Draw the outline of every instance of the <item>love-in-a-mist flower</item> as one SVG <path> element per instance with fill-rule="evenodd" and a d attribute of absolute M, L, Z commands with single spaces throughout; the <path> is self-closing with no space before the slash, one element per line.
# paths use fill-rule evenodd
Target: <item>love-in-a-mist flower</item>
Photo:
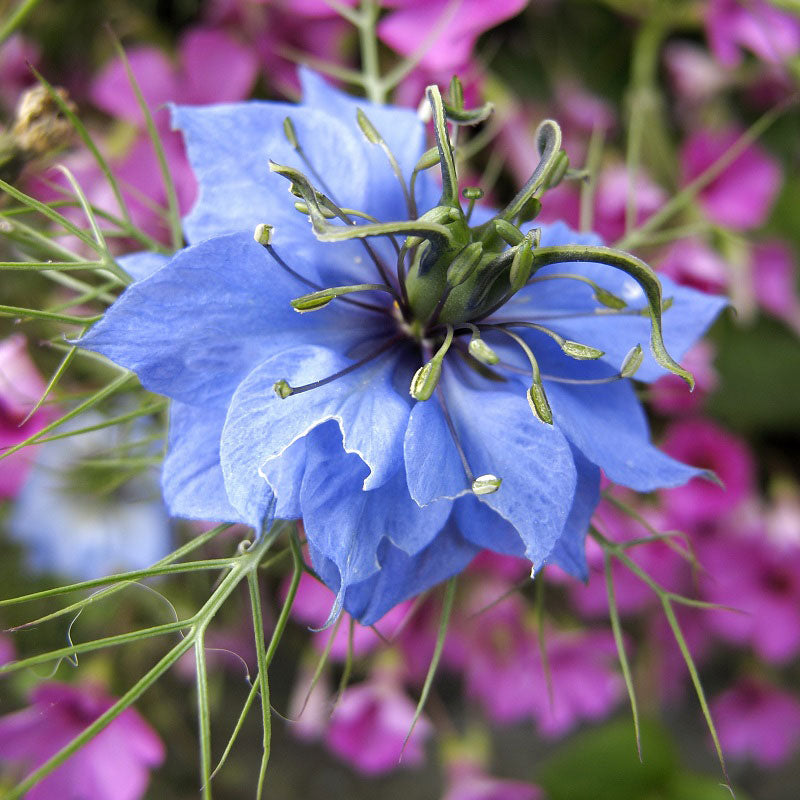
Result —
<path fill-rule="evenodd" d="M 399 602 L 460 571 L 481 548 L 524 557 L 537 569 L 552 560 L 578 576 L 586 573 L 582 542 L 598 496 L 601 468 L 611 480 L 642 490 L 683 483 L 698 472 L 653 448 L 642 409 L 627 375 L 653 380 L 667 369 L 680 373 L 661 338 L 662 304 L 666 345 L 677 358 L 696 340 L 725 302 L 665 281 L 663 293 L 653 272 L 638 259 L 600 246 L 600 240 L 556 224 L 539 230 L 526 221 L 539 205 L 538 196 L 563 166 L 558 125 L 548 120 L 539 131 L 540 165 L 518 195 L 499 213 L 473 205 L 481 190 L 465 187 L 462 204 L 445 118 L 470 119 L 456 99 L 447 109 L 436 86 L 429 89 L 438 146 L 427 150 L 423 123 L 409 111 L 357 102 L 305 71 L 303 104 L 251 103 L 173 110 L 202 190 L 184 226 L 191 245 L 148 277 L 133 284 L 80 343 L 135 371 L 146 387 L 172 398 L 169 448 L 163 471 L 163 491 L 174 515 L 243 522 L 261 527 L 271 516 L 303 519 L 314 568 L 338 596 L 331 615 L 343 608 L 369 624 Z M 154 265 L 151 254 L 125 262 L 141 275 Z M 440 165 L 442 188 L 425 172 Z M 637 346 L 650 340 L 652 354 Z"/>

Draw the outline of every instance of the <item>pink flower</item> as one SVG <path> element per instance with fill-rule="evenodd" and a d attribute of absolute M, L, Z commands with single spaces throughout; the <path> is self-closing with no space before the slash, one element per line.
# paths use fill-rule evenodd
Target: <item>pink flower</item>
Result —
<path fill-rule="evenodd" d="M 800 650 L 800 547 L 777 547 L 764 537 L 755 535 L 744 537 L 718 537 L 704 546 L 702 560 L 706 573 L 702 586 L 703 594 L 709 601 L 733 607 L 743 613 L 722 610 L 706 612 L 706 624 L 719 635 L 736 644 L 750 644 L 763 659 L 772 662 L 783 663 L 797 655 Z"/>
<path fill-rule="evenodd" d="M 590 579 L 587 586 L 570 580 L 567 587 L 573 605 L 585 617 L 606 619 L 608 615 L 608 601 L 603 552 L 599 545 L 592 539 L 587 539 L 586 548 L 587 559 L 590 569 Z M 657 582 L 669 589 L 679 590 L 686 570 L 684 559 L 664 542 L 656 542 L 638 545 L 628 550 L 626 554 Z M 621 616 L 637 614 L 658 603 L 658 599 L 650 588 L 623 564 L 613 558 L 611 567 L 616 603 Z M 601 502 L 596 512 L 596 521 L 601 532 L 615 542 L 623 542 L 649 534 L 644 528 L 629 516 L 607 502 Z M 638 508 L 639 513 L 658 530 L 666 530 L 668 526 L 649 509 Z M 634 505 L 635 501 L 623 496 L 627 503 Z"/>
<path fill-rule="evenodd" d="M 480 767 L 468 762 L 457 762 L 449 766 L 447 788 L 442 800 L 540 800 L 543 796 L 540 789 L 533 785 L 516 781 L 499 779 L 486 774 Z"/>
<path fill-rule="evenodd" d="M 674 92 L 680 100 L 693 105 L 698 105 L 718 94 L 727 84 L 728 79 L 725 73 L 709 55 L 705 48 L 691 42 L 678 40 L 670 42 L 664 47 L 664 63 Z"/>
<path fill-rule="evenodd" d="M 303 741 L 314 741 L 321 738 L 327 727 L 330 718 L 331 706 L 331 699 L 327 676 L 323 673 L 313 688 L 312 685 L 316 664 L 301 664 L 297 671 L 289 703 L 289 729 L 295 737 Z"/>
<path fill-rule="evenodd" d="M 448 23 L 443 26 L 441 34 L 433 41 L 419 64 L 430 73 L 446 77 L 448 81 L 452 74 L 463 70 L 471 61 L 477 39 L 483 32 L 516 15 L 527 5 L 528 0 L 496 0 L 490 3 L 483 0 L 460 0 Z M 378 24 L 378 34 L 385 43 L 404 56 L 409 56 L 417 49 L 427 33 L 434 29 L 447 11 L 449 0 L 384 0 L 382 6 L 394 9 Z"/>
<path fill-rule="evenodd" d="M 595 195 L 593 229 L 611 244 L 625 234 L 627 201 L 629 188 L 629 175 L 624 165 L 614 165 L 600 174 Z M 547 223 L 560 219 L 577 228 L 579 222 L 579 189 L 570 183 L 564 183 L 544 195 L 542 212 L 537 219 Z M 635 224 L 639 224 L 661 207 L 666 199 L 666 193 L 645 174 L 640 171 L 635 182 L 636 212 Z"/>
<path fill-rule="evenodd" d="M 321 628 L 325 623 L 335 599 L 334 594 L 323 584 L 309 575 L 304 573 L 301 579 L 291 613 L 294 618 L 312 628 Z M 377 649 L 383 642 L 381 636 L 389 640 L 408 614 L 411 604 L 407 602 L 396 606 L 372 626 L 365 626 L 354 622 L 353 633 L 353 652 L 355 657 L 361 657 Z M 324 650 L 331 635 L 335 636 L 330 652 L 330 657 L 335 660 L 344 661 L 347 657 L 351 617 L 344 613 L 335 635 L 329 629 L 313 634 L 312 640 L 314 645 L 320 652 Z M 288 580 L 284 586 L 284 592 L 288 591 Z"/>
<path fill-rule="evenodd" d="M 235 101 L 246 97 L 255 80 L 258 66 L 255 54 L 222 31 L 196 27 L 184 34 L 179 43 L 175 63 L 160 50 L 149 46 L 133 47 L 128 52 L 128 59 L 156 123 L 178 197 L 180 212 L 186 213 L 196 197 L 196 181 L 187 160 L 180 135 L 170 130 L 168 111 L 163 106 L 169 102 L 192 104 Z M 91 84 L 90 97 L 95 104 L 110 115 L 134 125 L 139 132 L 127 150 L 112 166 L 121 184 L 134 221 L 141 228 L 157 238 L 165 239 L 167 235 L 166 223 L 152 204 L 165 208 L 168 202 L 157 158 L 145 129 L 143 117 L 121 61 L 117 59 L 108 63 Z M 88 196 L 95 204 L 115 214 L 120 213 L 105 180 L 94 162 L 80 160 L 70 165 Z"/>
<path fill-rule="evenodd" d="M 458 627 L 465 640 L 462 667 L 467 696 L 479 701 L 491 719 L 501 723 L 515 722 L 530 717 L 539 695 L 543 690 L 539 684 L 542 677 L 532 666 L 538 662 L 538 644 L 534 631 L 525 624 L 525 605 L 520 594 L 513 594 L 494 606 L 486 608 L 494 599 L 501 597 L 511 587 L 495 582 L 483 582 L 467 603 L 467 615 Z M 479 611 L 477 618 L 469 615 Z"/>
<path fill-rule="evenodd" d="M 711 471 L 722 481 L 723 488 L 709 480 L 701 478 L 692 479 L 687 485 L 660 492 L 664 507 L 678 528 L 703 522 L 716 520 L 734 509 L 753 493 L 754 485 L 754 466 L 752 457 L 745 442 L 728 433 L 710 421 L 698 419 L 677 422 L 670 427 L 662 446 L 668 454 L 679 460 Z"/>
<path fill-rule="evenodd" d="M 28 413 L 44 392 L 46 386 L 27 352 L 25 336 L 15 334 L 0 342 L 0 450 L 16 445 L 40 430 L 51 419 L 51 412 L 46 408 L 38 410 L 28 421 L 24 422 Z M 0 498 L 15 497 L 19 491 L 27 474 L 32 458 L 33 449 L 26 448 L 14 455 L 0 461 Z"/>
<path fill-rule="evenodd" d="M 6 636 L 0 635 L 0 666 L 10 662 L 16 658 L 14 645 L 10 638 Z"/>
<path fill-rule="evenodd" d="M 38 45 L 16 34 L 0 45 L 0 74 L 2 78 L 0 82 L 0 103 L 9 110 L 14 108 L 23 90 L 37 82 L 29 66 L 37 63 L 39 59 L 39 50 Z"/>
<path fill-rule="evenodd" d="M 529 670 L 535 677 L 538 690 L 534 699 L 533 716 L 541 734 L 547 737 L 558 737 L 565 734 L 583 720 L 597 721 L 608 715 L 618 703 L 624 691 L 622 679 L 613 666 L 618 654 L 610 631 L 547 632 L 546 648 L 552 679 L 552 705 L 547 690 L 544 671 L 540 659 L 535 660 Z"/>
<path fill-rule="evenodd" d="M 377 775 L 391 771 L 401 766 L 418 766 L 425 760 L 424 744 L 432 732 L 432 726 L 424 716 L 420 717 L 403 751 L 403 744 L 410 730 L 415 711 L 415 705 L 391 676 L 377 675 L 369 681 L 346 689 L 332 715 L 325 739 L 327 745 L 334 753 L 366 775 Z"/>
<path fill-rule="evenodd" d="M 757 143 L 747 146 L 738 157 L 699 193 L 698 201 L 704 212 L 713 222 L 739 230 L 758 227 L 765 222 L 781 185 L 781 172 L 777 163 Z M 688 136 L 683 145 L 681 154 L 682 176 L 684 183 L 688 183 L 718 161 L 739 138 L 740 132 L 732 128 L 720 131 L 700 130 Z"/>
<path fill-rule="evenodd" d="M 742 60 L 742 50 L 749 50 L 764 61 L 775 64 L 782 62 L 800 51 L 800 22 L 794 14 L 782 11 L 764 0 L 711 0 L 706 7 L 705 25 L 709 44 L 714 55 L 720 63 L 727 67 L 736 67 Z"/>
<path fill-rule="evenodd" d="M 752 256 L 752 278 L 756 296 L 760 306 L 785 322 L 800 334 L 800 299 L 798 292 L 796 259 L 794 254 L 786 244 L 778 240 L 773 240 L 755 245 Z"/>
<path fill-rule="evenodd" d="M 668 248 L 659 266 L 659 270 L 680 284 L 692 287 L 708 293 L 723 293 L 727 288 L 730 279 L 727 265 L 719 253 L 699 239 L 688 238 L 677 241 Z"/>
<path fill-rule="evenodd" d="M 134 709 L 127 709 L 62 765 L 27 793 L 26 800 L 54 800 L 58 798 L 79 797 L 83 800 L 137 800 L 143 796 L 148 783 L 150 770 L 161 764 L 164 758 L 164 746 L 154 731 Z M 39 685 L 32 694 L 32 706 L 0 718 L 0 760 L 8 764 L 18 764 L 28 771 L 41 765 L 82 731 L 113 704 L 114 700 L 96 688 L 74 686 L 52 682 Z"/>
<path fill-rule="evenodd" d="M 742 681 L 713 700 L 711 708 L 723 749 L 729 756 L 741 758 L 749 757 L 764 768 L 774 767 L 787 760 L 800 744 L 800 700 L 794 695 L 764 683 L 749 679 Z"/>
<path fill-rule="evenodd" d="M 657 380 L 651 387 L 650 401 L 653 408 L 663 414 L 687 414 L 695 412 L 701 407 L 706 396 L 715 390 L 718 383 L 718 377 L 713 365 L 715 352 L 712 344 L 706 341 L 700 341 L 687 352 L 681 362 L 684 367 L 692 373 L 696 381 L 694 393 L 688 391 L 685 382 L 673 375 L 667 375 Z"/>

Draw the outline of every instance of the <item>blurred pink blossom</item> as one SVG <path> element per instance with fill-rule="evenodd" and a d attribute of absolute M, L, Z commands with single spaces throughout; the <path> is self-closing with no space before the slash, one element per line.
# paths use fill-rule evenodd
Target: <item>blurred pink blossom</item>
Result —
<path fill-rule="evenodd" d="M 737 758 L 751 758 L 763 768 L 772 768 L 786 761 L 800 745 L 800 701 L 795 695 L 761 682 L 746 678 L 711 701 L 711 708 L 723 749 L 729 756 Z"/>
<path fill-rule="evenodd" d="M 594 201 L 593 229 L 607 242 L 612 243 L 621 238 L 626 231 L 626 214 L 629 185 L 629 175 L 624 165 L 613 165 L 599 175 Z M 544 194 L 542 211 L 537 219 L 543 222 L 552 222 L 560 219 L 575 227 L 579 226 L 580 191 L 572 182 L 565 182 Z M 635 225 L 640 224 L 662 206 L 666 200 L 666 193 L 644 173 L 640 171 L 634 184 L 636 199 Z"/>
<path fill-rule="evenodd" d="M 533 716 L 540 733 L 547 737 L 558 737 L 564 735 L 581 721 L 597 721 L 607 716 L 617 704 L 624 691 L 623 681 L 616 669 L 617 651 L 610 631 L 551 631 L 546 634 L 546 649 L 552 681 L 552 704 L 549 696 L 542 662 L 538 657 L 528 669 L 534 675 L 537 692 L 534 699 Z"/>
<path fill-rule="evenodd" d="M 703 546 L 702 561 L 707 572 L 702 583 L 703 594 L 709 601 L 734 607 L 743 613 L 720 610 L 706 611 L 706 624 L 720 636 L 738 645 L 750 644 L 760 657 L 771 662 L 782 663 L 800 653 L 800 547 L 777 547 L 761 534 L 746 536 L 720 536 Z"/>
<path fill-rule="evenodd" d="M 789 246 L 778 240 L 772 240 L 755 245 L 752 254 L 752 278 L 756 298 L 760 306 L 788 324 L 800 335 L 800 292 L 798 288 L 797 259 Z"/>
<path fill-rule="evenodd" d="M 16 655 L 14 646 L 12 640 L 7 636 L 0 634 L 0 666 L 10 662 L 15 659 Z"/>
<path fill-rule="evenodd" d="M 496 0 L 490 3 L 483 0 L 384 0 L 382 6 L 390 10 L 378 24 L 378 34 L 382 41 L 405 57 L 411 56 L 437 27 L 441 26 L 441 32 L 432 40 L 415 70 L 406 77 L 399 89 L 397 100 L 403 104 L 415 105 L 422 99 L 424 87 L 431 83 L 447 85 L 454 74 L 458 74 L 464 83 L 467 104 L 474 104 L 480 95 L 477 89 L 481 71 L 474 58 L 475 44 L 482 33 L 519 13 L 529 0 Z"/>
<path fill-rule="evenodd" d="M 713 365 L 715 353 L 713 345 L 707 341 L 700 341 L 689 350 L 681 360 L 682 365 L 695 377 L 695 388 L 693 392 L 688 391 L 686 384 L 682 379 L 672 374 L 664 376 L 651 385 L 650 403 L 658 412 L 669 415 L 688 414 L 695 412 L 702 406 L 706 396 L 714 391 L 718 384 L 718 376 Z"/>
<path fill-rule="evenodd" d="M 0 47 L 0 98 L 0 104 L 10 110 L 14 108 L 23 90 L 36 83 L 36 79 L 29 65 L 36 65 L 39 59 L 39 49 L 37 45 L 17 33 L 3 43 Z"/>
<path fill-rule="evenodd" d="M 83 800 L 137 800 L 144 795 L 149 779 L 150 770 L 161 764 L 165 754 L 163 744 L 155 732 L 133 708 L 123 712 L 104 729 L 25 795 L 28 800 L 61 800 L 68 797 L 79 797 Z M 113 704 L 114 700 L 95 687 L 79 686 L 51 682 L 40 684 L 31 695 L 32 704 L 28 707 L 0 718 L 0 761 L 20 766 L 27 772 L 41 765 L 79 734 Z"/>
<path fill-rule="evenodd" d="M 724 487 L 704 478 L 694 478 L 684 486 L 660 492 L 664 508 L 676 528 L 690 527 L 697 523 L 717 520 L 735 509 L 754 492 L 754 468 L 753 457 L 744 441 L 727 432 L 711 421 L 701 419 L 678 421 L 670 427 L 662 444 L 662 449 L 678 460 L 713 472 L 721 481 Z"/>
<path fill-rule="evenodd" d="M 541 791 L 538 787 L 517 781 L 500 779 L 487 774 L 479 767 L 472 763 L 465 761 L 458 761 L 448 766 L 448 774 L 447 787 L 442 800 L 540 800 L 543 796 Z"/>
<path fill-rule="evenodd" d="M 52 419 L 52 411 L 46 407 L 39 410 L 26 422 L 26 416 L 44 392 L 46 385 L 28 354 L 25 337 L 20 334 L 15 334 L 0 342 L 0 449 L 11 447 L 23 441 L 43 428 Z M 14 497 L 19 491 L 27 475 L 35 448 L 26 448 L 14 455 L 0 461 L 0 498 Z"/>
<path fill-rule="evenodd" d="M 795 14 L 780 10 L 764 0 L 709 0 L 705 12 L 706 32 L 711 49 L 718 62 L 727 67 L 734 67 L 740 64 L 743 57 L 742 50 L 749 50 L 765 62 L 779 63 L 800 52 L 800 21 Z"/>
<path fill-rule="evenodd" d="M 323 673 L 312 688 L 312 683 L 316 666 L 315 664 L 301 664 L 296 673 L 290 698 L 288 715 L 289 729 L 294 736 L 302 741 L 314 741 L 321 738 L 327 728 L 331 711 L 331 701 L 328 677 Z"/>
<path fill-rule="evenodd" d="M 365 775 L 378 775 L 403 767 L 419 766 L 425 759 L 424 744 L 432 732 L 432 725 L 425 716 L 420 717 L 403 751 L 403 745 L 410 731 L 415 711 L 415 705 L 391 675 L 377 674 L 367 681 L 350 687 L 344 691 L 338 704 L 334 710 L 325 737 L 326 744 L 334 753 Z"/>
<path fill-rule="evenodd" d="M 304 572 L 301 579 L 291 613 L 293 618 L 313 628 L 319 629 L 325 624 L 335 600 L 335 595 L 323 584 Z M 411 604 L 407 602 L 396 606 L 372 626 L 364 626 L 356 622 L 353 623 L 353 654 L 358 658 L 373 651 L 383 644 L 385 639 L 390 639 L 408 614 Z M 345 613 L 335 633 L 332 628 L 313 633 L 312 638 L 313 645 L 321 652 L 325 649 L 331 636 L 335 636 L 330 651 L 330 657 L 334 660 L 344 661 L 347 657 L 351 617 Z M 284 596 L 288 588 L 288 579 L 284 585 Z"/>
<path fill-rule="evenodd" d="M 730 277 L 727 265 L 719 253 L 699 239 L 687 238 L 675 242 L 669 247 L 658 266 L 660 271 L 681 285 L 689 286 L 708 293 L 724 293 L 729 285 Z"/>
<path fill-rule="evenodd" d="M 716 95 L 727 85 L 728 77 L 716 62 L 710 57 L 706 48 L 688 41 L 676 40 L 667 43 L 663 51 L 664 62 L 673 91 L 679 100 L 693 106 L 700 104 Z"/>
<path fill-rule="evenodd" d="M 757 144 L 751 144 L 746 147 L 741 154 L 699 193 L 698 202 L 707 216 L 715 223 L 738 230 L 756 228 L 766 221 L 782 182 L 781 173 L 778 163 Z M 721 131 L 699 130 L 689 135 L 683 145 L 680 157 L 683 183 L 689 183 L 724 156 L 740 137 L 740 131 L 729 128 Z"/>

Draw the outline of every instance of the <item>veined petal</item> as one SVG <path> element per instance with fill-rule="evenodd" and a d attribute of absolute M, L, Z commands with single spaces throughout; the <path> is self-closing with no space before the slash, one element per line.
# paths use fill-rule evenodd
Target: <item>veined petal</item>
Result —
<path fill-rule="evenodd" d="M 375 326 L 384 324 L 380 315 L 337 303 L 317 314 L 301 316 L 290 307 L 290 300 L 308 288 L 281 269 L 248 233 L 216 237 L 181 251 L 166 265 L 146 279 L 132 285 L 80 341 L 81 346 L 103 354 L 116 363 L 134 371 L 146 388 L 193 405 L 223 405 L 254 365 L 286 347 L 317 341 L 345 352 L 374 333 Z"/>
<path fill-rule="evenodd" d="M 272 389 L 276 381 L 284 379 L 294 386 L 305 385 L 330 376 L 353 364 L 353 360 L 321 347 L 302 347 L 289 350 L 263 362 L 252 371 L 238 388 L 231 402 L 222 437 L 222 461 L 228 494 L 233 504 L 239 509 L 254 485 L 265 484 L 272 471 L 269 462 L 282 456 L 293 443 L 327 420 L 335 420 L 340 428 L 345 452 L 357 454 L 370 471 L 364 477 L 364 489 L 374 489 L 386 482 L 401 465 L 403 436 L 408 422 L 409 404 L 394 388 L 393 379 L 399 360 L 397 352 L 389 351 L 349 373 L 323 386 L 282 399 Z"/>
<path fill-rule="evenodd" d="M 524 543 L 526 557 L 537 566 L 545 562 L 565 526 L 575 491 L 576 471 L 568 442 L 557 428 L 540 423 L 533 417 L 523 392 L 492 389 L 484 379 L 475 378 L 463 368 L 446 363 L 441 386 L 458 436 L 473 475 L 492 474 L 503 480 L 497 492 L 479 496 L 480 500 L 513 525 Z M 408 485 L 419 485 L 420 478 L 413 474 L 416 469 L 427 467 L 428 475 L 433 466 L 432 462 L 406 462 L 406 469 L 412 475 Z M 441 457 L 451 463 L 454 458 L 443 450 Z M 439 402 L 436 396 L 427 402 Z M 440 447 L 448 446 L 443 438 Z M 452 438 L 449 447 L 455 448 Z"/>
<path fill-rule="evenodd" d="M 624 380 L 600 385 L 572 386 L 545 380 L 545 387 L 553 413 L 554 424 L 587 459 L 601 468 L 610 480 L 640 491 L 650 491 L 656 488 L 682 485 L 692 478 L 702 475 L 703 471 L 676 461 L 659 450 L 651 443 L 646 417 L 629 381 Z"/>
<path fill-rule="evenodd" d="M 378 552 L 382 542 L 388 541 L 392 547 L 410 556 L 423 550 L 437 535 L 450 515 L 451 503 L 441 502 L 421 510 L 408 495 L 402 469 L 398 469 L 382 486 L 372 491 L 363 491 L 362 486 L 367 469 L 361 459 L 341 449 L 341 432 L 329 422 L 315 431 L 307 453 L 306 466 L 301 489 L 301 503 L 305 528 L 309 542 L 317 551 L 335 564 L 340 578 L 338 592 L 341 600 L 349 586 L 364 581 L 381 569 Z"/>
<path fill-rule="evenodd" d="M 203 408 L 173 401 L 170 407 L 169 436 L 168 450 L 162 469 L 162 490 L 171 515 L 190 519 L 238 522 L 244 522 L 242 515 L 231 506 L 226 493 L 220 461 L 220 441 L 226 410 L 213 407 Z"/>
<path fill-rule="evenodd" d="M 577 479 L 572 506 L 562 532 L 545 562 L 534 563 L 536 570 L 548 563 L 556 564 L 574 576 L 584 579 L 588 573 L 584 549 L 584 542 L 590 520 L 599 500 L 600 470 L 588 461 L 577 450 L 571 448 L 577 471 Z M 526 546 L 515 529 L 506 519 L 473 496 L 459 499 L 455 505 L 455 518 L 462 533 L 468 540 L 476 545 L 502 554 L 521 557 L 526 557 Z"/>
<path fill-rule="evenodd" d="M 345 586 L 343 604 L 345 610 L 364 625 L 373 624 L 396 605 L 427 590 L 462 571 L 477 554 L 480 548 L 466 540 L 451 519 L 426 548 L 412 555 L 394 546 L 387 539 L 383 541 L 377 550 L 377 561 L 381 568 L 367 580 Z M 314 568 L 332 590 L 340 594 L 342 586 L 339 570 L 333 561 L 327 558 L 310 543 L 310 551 Z"/>

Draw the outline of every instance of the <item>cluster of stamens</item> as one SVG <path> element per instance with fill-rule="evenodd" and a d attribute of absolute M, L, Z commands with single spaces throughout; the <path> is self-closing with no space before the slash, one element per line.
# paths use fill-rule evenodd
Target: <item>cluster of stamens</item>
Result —
<path fill-rule="evenodd" d="M 336 300 L 393 318 L 395 334 L 385 338 L 374 350 L 337 373 L 300 387 L 279 379 L 274 388 L 281 398 L 318 388 L 364 366 L 400 343 L 411 340 L 419 347 L 422 363 L 408 388 L 415 401 L 426 401 L 437 395 L 474 494 L 496 492 L 502 480 L 492 475 L 473 476 L 466 459 L 439 383 L 446 355 L 454 349 L 472 369 L 484 375 L 497 369 L 529 373 L 503 361 L 481 336 L 486 332 L 500 333 L 520 348 L 528 362 L 531 383 L 526 396 L 533 414 L 544 424 L 554 423 L 543 380 L 591 384 L 631 377 L 644 359 L 640 344 L 633 345 L 616 376 L 584 381 L 541 374 L 534 352 L 516 329 L 532 329 L 551 337 L 567 357 L 580 360 L 595 360 L 605 355 L 600 349 L 564 338 L 537 320 L 503 319 L 496 314 L 523 287 L 545 280 L 576 280 L 589 285 L 599 306 L 594 311 L 567 313 L 559 317 L 634 314 L 651 317 L 651 348 L 656 361 L 692 384 L 691 377 L 667 354 L 661 335 L 661 314 L 664 309 L 659 281 L 651 269 L 638 258 L 609 248 L 586 246 L 540 247 L 540 229 L 520 230 L 540 211 L 543 192 L 570 175 L 568 158 L 561 148 L 561 133 L 556 121 L 544 120 L 536 132 L 539 162 L 526 184 L 505 208 L 484 224 L 469 226 L 475 204 L 483 196 L 480 188 L 466 187 L 460 195 L 468 202 L 464 210 L 458 190 L 454 144 L 459 125 L 481 123 L 491 111 L 491 106 L 465 110 L 460 83 L 455 78 L 446 104 L 436 86 L 427 87 L 437 145 L 421 156 L 408 183 L 387 143 L 362 110 L 358 109 L 357 122 L 366 139 L 383 150 L 403 192 L 409 215 L 408 220 L 383 222 L 361 211 L 340 207 L 306 155 L 289 118 L 283 124 L 287 139 L 305 165 L 317 186 L 302 171 L 270 162 L 270 169 L 288 179 L 297 210 L 309 217 L 315 237 L 324 242 L 359 241 L 373 265 L 379 282 L 330 287 L 318 286 L 292 269 L 274 248 L 272 226 L 259 225 L 254 236 L 280 266 L 313 291 L 292 300 L 293 309 L 301 313 L 316 311 Z M 584 276 L 571 273 L 536 275 L 545 266 L 578 261 L 600 263 L 626 272 L 640 284 L 648 303 L 645 309 L 628 309 L 627 302 Z M 419 216 L 416 209 L 415 186 L 419 173 L 437 165 L 441 168 L 442 192 L 439 204 Z M 397 260 L 391 269 L 368 240 L 382 236 L 391 243 Z M 387 303 L 370 302 L 354 297 L 361 292 L 389 294 Z"/>

